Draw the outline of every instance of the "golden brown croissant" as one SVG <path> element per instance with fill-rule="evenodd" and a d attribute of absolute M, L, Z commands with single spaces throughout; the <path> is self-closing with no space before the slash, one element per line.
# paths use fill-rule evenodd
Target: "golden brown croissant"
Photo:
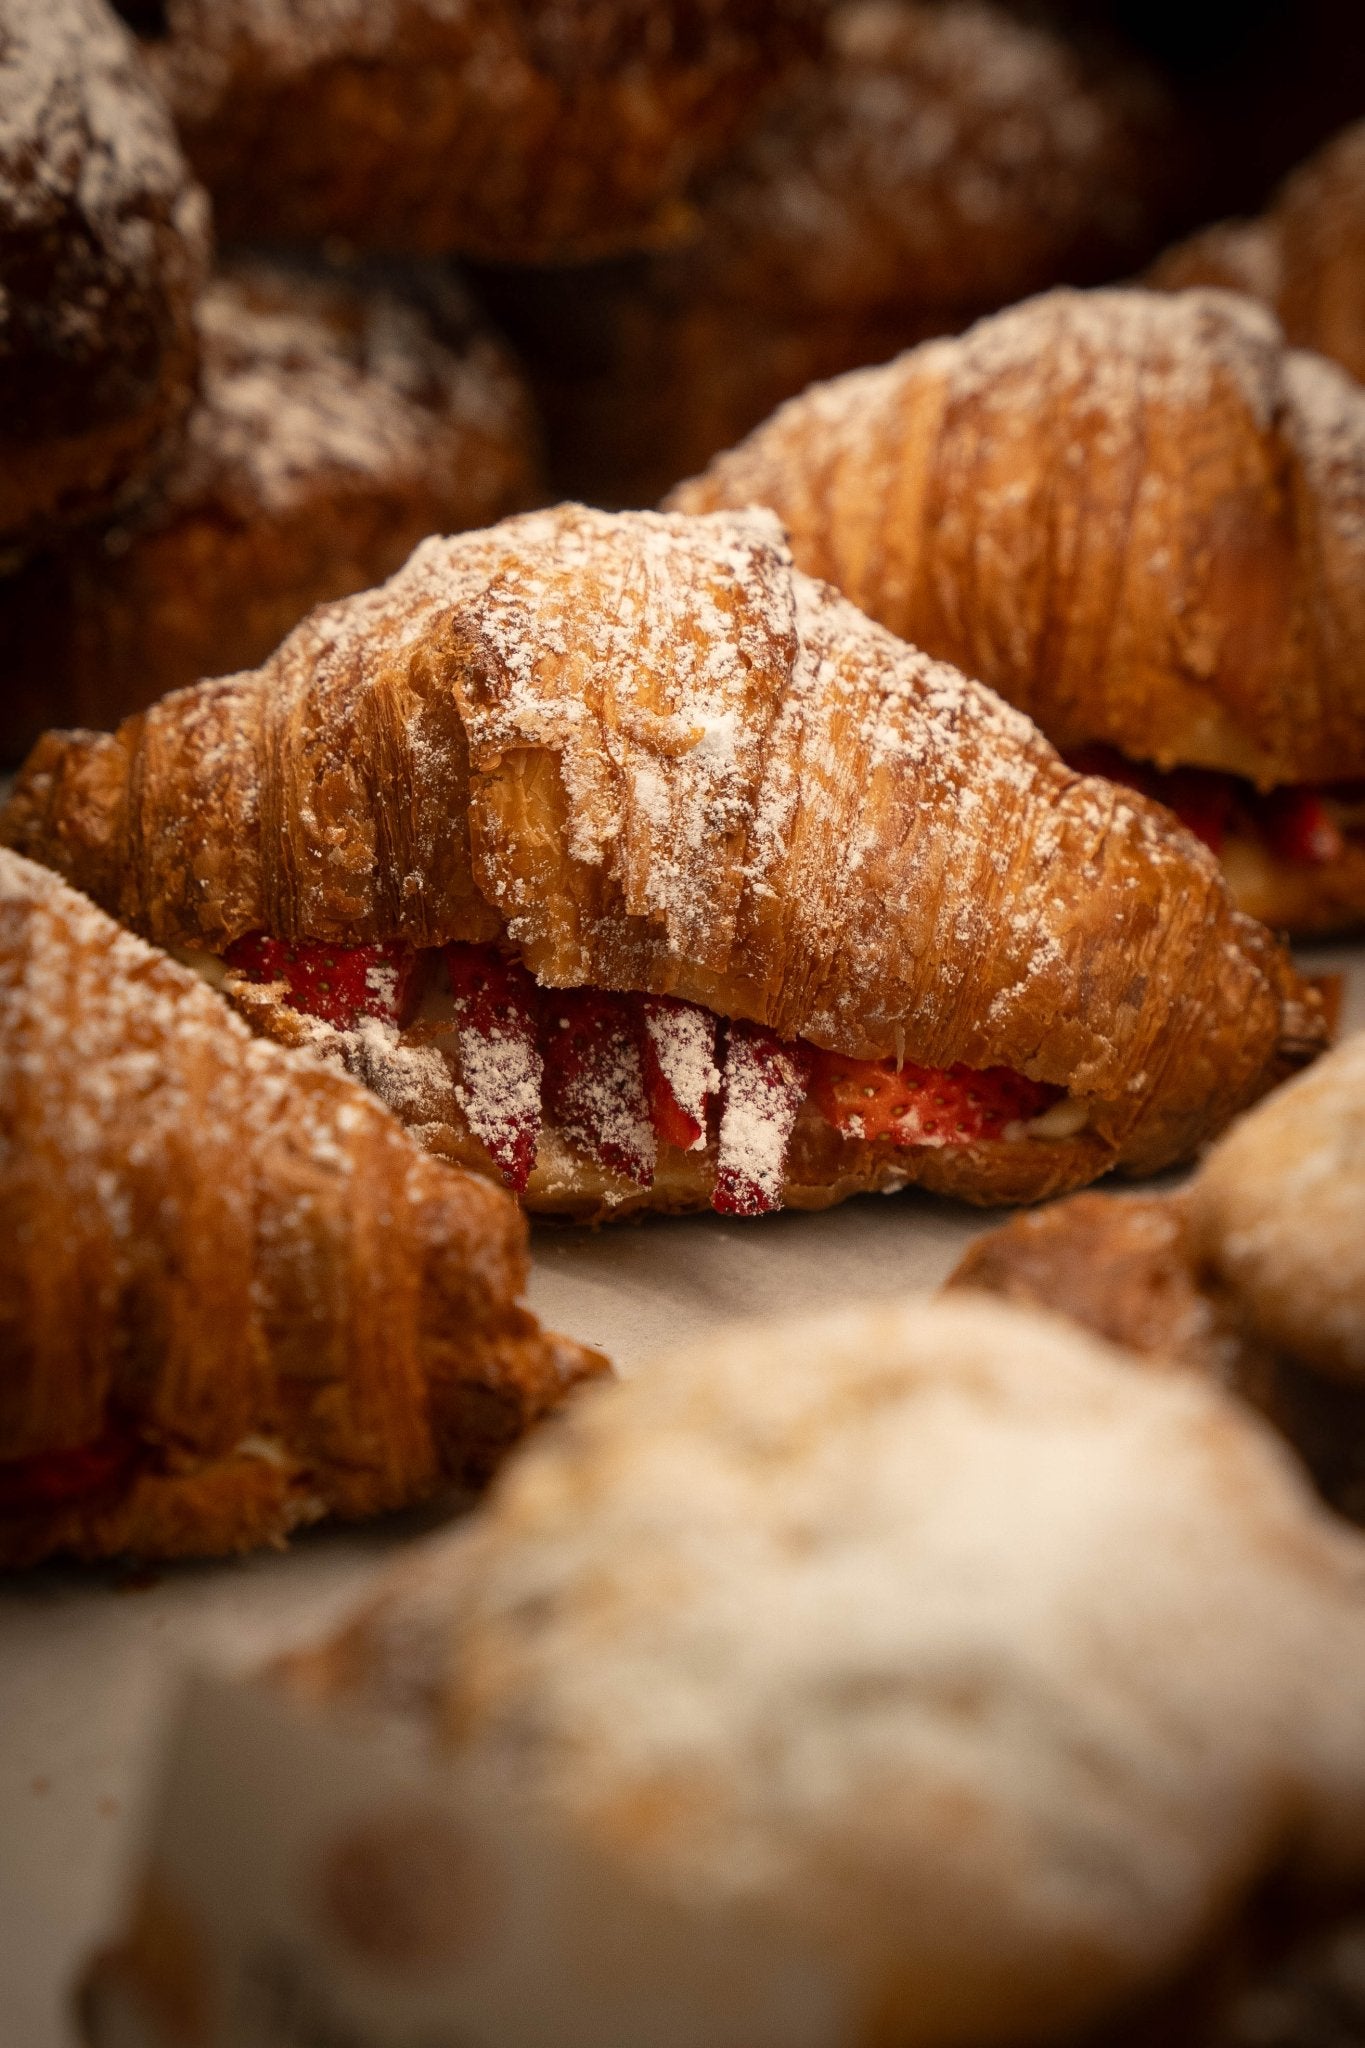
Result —
<path fill-rule="evenodd" d="M 582 1215 L 632 1208 L 821 1206 L 858 1190 L 918 1183 L 984 1201 L 1028 1200 L 1119 1166 L 1145 1172 L 1186 1154 L 1323 1040 L 1321 1008 L 1267 932 L 1235 912 L 1209 855 L 1157 806 L 1069 770 L 1027 722 L 979 686 L 896 641 L 828 589 L 796 573 L 770 516 L 608 515 L 570 506 L 422 547 L 387 586 L 314 613 L 259 671 L 177 693 L 110 735 L 49 733 L 33 752 L 0 819 L 0 838 L 53 865 L 149 938 L 199 955 L 259 1028 L 342 1060 L 440 1151 L 500 1173 L 537 1208 Z"/>
<path fill-rule="evenodd" d="M 433 320 L 413 295 L 299 266 L 239 258 L 222 270 L 198 302 L 197 323 L 203 347 L 203 384 L 183 448 L 154 495 L 118 525 L 0 581 L 0 759 L 17 760 L 46 725 L 71 722 L 107 727 L 175 687 L 259 663 L 314 604 L 381 581 L 427 533 L 476 527 L 542 498 L 528 392 L 505 351 L 474 324 L 455 287 L 442 282 Z"/>
<path fill-rule="evenodd" d="M 427 1498 L 452 1480 L 480 1478 L 532 1421 L 604 1360 L 542 1330 L 518 1300 L 526 1275 L 525 1225 L 511 1200 L 487 1182 L 424 1155 L 374 1100 L 341 1075 L 252 1037 L 226 1004 L 196 977 L 123 930 L 49 871 L 0 850 L 0 1565 L 64 1554 L 210 1555 L 273 1542 L 322 1515 L 367 1516 Z"/>
<path fill-rule="evenodd" d="M 546 418 L 553 481 L 559 491 L 607 504 L 649 504 L 812 380 L 870 362 L 1060 281 L 1087 283 L 1129 271 L 1157 246 L 1182 151 L 1169 106 L 1145 72 L 1094 63 L 1056 34 L 976 0 L 844 0 L 831 12 L 825 60 L 800 70 L 726 162 L 695 195 L 693 231 L 674 249 L 575 271 L 495 267 L 479 285 L 530 367 Z"/>
<path fill-rule="evenodd" d="M 165 0 L 160 31 L 147 40 L 148 60 L 174 112 L 187 153 L 212 194 L 225 239 L 307 243 L 339 235 L 360 248 L 483 254 L 496 261 L 578 261 L 594 253 L 648 246 L 678 229 L 687 183 L 722 155 L 767 85 L 814 42 L 827 0 L 459 0 L 327 0 Z"/>
<path fill-rule="evenodd" d="M 885 366 L 811 388 L 670 500 L 681 511 L 763 503 L 783 517 L 798 565 L 831 580 L 888 627 L 981 678 L 1034 717 L 1062 750 L 1107 749 L 1081 763 L 1136 777 L 1224 852 L 1240 905 L 1272 922 L 1313 929 L 1365 917 L 1365 808 L 1355 782 L 1365 778 L 1365 392 L 1323 358 L 1286 349 L 1270 315 L 1231 294 L 1057 291 L 981 323 L 959 339 L 927 344 Z"/>
<path fill-rule="evenodd" d="M 1343 130 L 1290 176 L 1266 212 L 1254 220 L 1219 222 L 1167 252 L 1150 271 L 1147 282 L 1162 290 L 1177 291 L 1196 286 L 1220 286 L 1247 293 L 1273 308 L 1292 344 L 1330 356 L 1358 380 L 1365 381 L 1365 121 Z"/>
<path fill-rule="evenodd" d="M 1216 1145 L 1191 1185 L 1170 1195 L 1135 1199 L 1086 1195 L 1016 1220 L 974 1243 L 950 1282 L 1050 1308 L 1143 1355 L 1193 1367 L 1231 1383 L 1268 1412 L 1297 1442 L 1329 1497 L 1358 1518 L 1365 1518 L 1365 1034 L 1357 1034 L 1241 1121 Z"/>

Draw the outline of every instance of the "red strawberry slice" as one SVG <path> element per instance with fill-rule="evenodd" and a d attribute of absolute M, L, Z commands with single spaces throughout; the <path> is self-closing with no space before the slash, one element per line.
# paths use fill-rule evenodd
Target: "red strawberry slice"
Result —
<path fill-rule="evenodd" d="M 806 1091 L 809 1058 L 803 1046 L 782 1040 L 766 1028 L 746 1021 L 732 1021 L 727 1028 L 718 1152 L 718 1173 L 711 1206 L 719 1213 L 752 1216 L 780 1208 L 790 1138 Z"/>
<path fill-rule="evenodd" d="M 575 1146 L 603 1166 L 643 1187 L 652 1184 L 656 1159 L 656 1145 L 642 1073 L 637 1010 L 629 999 L 592 988 L 543 993 L 544 1098 L 547 1116 Z"/>
<path fill-rule="evenodd" d="M 658 1140 L 685 1151 L 705 1149 L 708 1105 L 720 1088 L 720 1076 L 716 1063 L 717 1017 L 697 1004 L 666 996 L 643 996 L 640 1001 L 643 1029 L 640 1042 L 642 1069 L 653 1128 Z"/>
<path fill-rule="evenodd" d="M 111 1435 L 73 1449 L 0 1462 L 0 1515 L 14 1515 L 55 1509 L 80 1499 L 100 1495 L 126 1476 L 138 1448 L 132 1438 Z"/>
<path fill-rule="evenodd" d="M 1272 792 L 1259 800 L 1257 812 L 1264 834 L 1273 851 L 1282 859 L 1292 864 L 1313 866 L 1326 865 L 1341 858 L 1345 850 L 1344 835 L 1328 811 L 1322 795 L 1312 789 L 1283 789 Z"/>
<path fill-rule="evenodd" d="M 900 1145 L 961 1145 L 1002 1138 L 1008 1125 L 1032 1120 L 1061 1098 L 1063 1091 L 1003 1067 L 978 1070 L 960 1064 L 944 1071 L 905 1063 L 898 1071 L 894 1060 L 867 1063 L 822 1050 L 817 1056 L 811 1094 L 825 1120 L 845 1135 L 869 1141 L 885 1137 Z"/>
<path fill-rule="evenodd" d="M 535 982 L 520 963 L 503 958 L 491 947 L 458 944 L 447 947 L 445 955 L 453 1003 L 461 1069 L 460 1101 L 470 1128 L 488 1150 L 508 1187 L 523 1194 L 534 1166 L 540 1136 L 543 1062 L 538 1043 L 538 1000 Z"/>
<path fill-rule="evenodd" d="M 363 1016 L 399 1027 L 409 1021 L 419 999 L 425 967 L 425 957 L 399 941 L 347 948 L 312 941 L 291 945 L 261 932 L 237 939 L 224 956 L 229 969 L 255 982 L 284 982 L 289 1006 L 343 1030 L 352 1030 Z"/>

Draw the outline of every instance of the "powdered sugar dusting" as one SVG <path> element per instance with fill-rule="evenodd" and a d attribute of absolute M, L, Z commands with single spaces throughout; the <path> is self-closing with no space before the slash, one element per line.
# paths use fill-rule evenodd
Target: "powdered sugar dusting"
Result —
<path fill-rule="evenodd" d="M 545 1063 L 545 1105 L 550 1119 L 570 1142 L 594 1160 L 644 1187 L 652 1182 L 657 1161 L 656 1139 L 648 1109 L 633 1014 L 629 1006 L 595 990 L 572 990 L 546 996 L 542 1045 Z"/>
<path fill-rule="evenodd" d="M 0 20 L 0 216 L 15 229 L 69 234 L 72 211 L 114 273 L 136 279 L 154 257 L 154 241 L 148 206 L 171 218 L 201 254 L 207 242 L 207 219 L 202 197 L 189 183 L 167 112 L 143 74 L 130 35 L 99 0 L 35 0 L 35 4 L 10 5 Z M 108 311 L 108 282 L 92 274 L 83 295 L 52 311 L 63 324 L 67 344 L 85 346 L 97 336 Z M 9 303 L 0 288 L 0 336 L 9 318 Z"/>
<path fill-rule="evenodd" d="M 1307 351 L 1294 350 L 1285 359 L 1285 384 L 1289 402 L 1288 433 L 1303 460 L 1311 492 L 1329 499 L 1333 530 L 1365 548 L 1365 389 L 1332 361 Z M 1360 572 L 1365 579 L 1365 560 L 1362 556 Z"/>
<path fill-rule="evenodd" d="M 705 196 L 706 241 L 702 261 L 720 287 L 753 294 L 755 274 L 801 304 L 841 310 L 868 303 L 973 310 L 1015 299 L 1071 260 L 1109 254 L 1111 269 L 1149 233 L 1162 178 L 1163 104 L 1146 80 L 1132 75 L 1093 78 L 1064 40 L 973 0 L 939 8 L 856 0 L 832 10 L 829 57 L 781 100 Z"/>
<path fill-rule="evenodd" d="M 475 336 L 461 354 L 440 345 L 417 309 L 382 291 L 362 293 L 259 261 L 237 264 L 210 283 L 197 308 L 204 353 L 203 396 L 191 417 L 188 448 L 171 481 L 172 501 L 196 500 L 207 491 L 242 499 L 248 511 L 289 512 L 327 481 L 333 488 L 376 479 L 394 488 L 421 480 L 448 499 L 460 485 L 476 515 L 506 501 L 529 474 L 523 394 L 502 352 L 488 339 Z"/>
<path fill-rule="evenodd" d="M 737 1022 L 727 1031 L 714 1207 L 722 1213 L 757 1214 L 780 1208 L 789 1143 L 805 1093 L 805 1074 L 799 1050 L 754 1027 Z"/>
<path fill-rule="evenodd" d="M 288 80 L 330 61 L 375 61 L 391 53 L 397 33 L 415 10 L 403 0 L 230 0 L 167 0 L 168 45 L 151 45 L 151 56 L 166 82 L 180 117 L 199 119 L 213 114 L 233 80 L 244 44 L 272 75 Z M 420 13 L 429 24 L 458 25 L 471 17 L 470 0 L 419 0 Z"/>
<path fill-rule="evenodd" d="M 459 1032 L 460 1082 L 455 1093 L 470 1127 L 494 1158 L 501 1162 L 514 1156 L 520 1134 L 539 1132 L 543 1062 L 533 1036 L 504 1027 L 495 1027 L 485 1034 L 470 1027 Z M 529 1149 L 534 1158 L 534 1134 Z"/>
<path fill-rule="evenodd" d="M 717 1022 L 714 1016 L 696 1004 L 646 1002 L 643 1008 L 643 1022 L 660 1069 L 679 1109 L 697 1125 L 697 1134 L 688 1149 L 701 1152 L 707 1146 L 707 1106 L 721 1087 L 721 1074 L 716 1065 Z"/>
<path fill-rule="evenodd" d="M 624 520 L 575 507 L 534 515 L 506 529 L 501 564 L 478 604 L 479 667 L 466 700 L 465 717 L 475 761 L 529 746 L 551 749 L 570 800 L 569 851 L 576 861 L 599 866 L 612 848 L 622 869 L 628 911 L 660 923 L 674 952 L 703 954 L 725 938 L 733 898 L 724 850 L 742 835 L 759 775 L 765 716 L 782 685 L 795 648 L 790 563 L 778 524 L 763 513 L 695 523 L 646 513 Z M 711 865 L 714 889 L 703 904 L 693 880 L 703 861 Z M 595 601 L 585 607 L 581 594 L 591 583 Z"/>

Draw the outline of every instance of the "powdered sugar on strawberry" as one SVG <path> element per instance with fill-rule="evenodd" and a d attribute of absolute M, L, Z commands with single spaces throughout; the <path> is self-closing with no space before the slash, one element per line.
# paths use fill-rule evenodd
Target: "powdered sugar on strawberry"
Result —
<path fill-rule="evenodd" d="M 780 1040 L 760 1026 L 735 1021 L 728 1027 L 725 1053 L 717 1180 L 712 1206 L 721 1213 L 753 1216 L 781 1207 L 785 1165 L 791 1137 L 806 1090 L 806 1059 L 802 1048 Z"/>

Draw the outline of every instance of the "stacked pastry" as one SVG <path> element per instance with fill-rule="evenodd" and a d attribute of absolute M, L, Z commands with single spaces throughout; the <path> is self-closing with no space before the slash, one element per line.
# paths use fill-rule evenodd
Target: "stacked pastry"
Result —
<path fill-rule="evenodd" d="M 566 2042 L 888 2043 L 888 2048 L 1308 2048 L 1365 1883 L 1365 1541 L 1365 1366 L 1359 1138 L 1365 1038 L 1330 1056 L 1324 998 L 1266 924 L 1314 933 L 1365 922 L 1365 402 L 1359 371 L 1358 132 L 1298 173 L 1260 222 L 1208 231 L 1134 286 L 1078 289 L 1148 265 L 1191 192 L 1178 117 L 1145 74 L 976 0 L 126 0 L 0 0 L 0 752 L 28 754 L 0 808 L 0 1560 L 211 1557 L 445 1497 L 511 1465 L 465 1528 L 408 1565 L 343 1634 L 272 1675 L 303 1712 L 392 1736 L 554 1842 L 544 1900 L 570 1962 L 552 2001 Z M 985 1239 L 962 1275 L 1032 1310 L 956 1301 L 720 1335 L 618 1388 L 597 1352 L 545 1331 L 526 1307 L 527 1214 L 581 1221 L 700 1209 L 743 1220 L 903 1188 L 1011 1205 L 1190 1163 L 1221 1139 L 1182 1192 L 1062 1202 Z M 545 508 L 530 388 L 446 264 L 467 258 L 530 351 L 555 462 L 610 502 L 666 495 L 661 512 Z M 97 1982 L 157 2008 L 164 1955 L 144 1926 Z M 660 1916 L 658 1944 L 583 1906 L 602 1886 Z"/>
<path fill-rule="evenodd" d="M 0 18 L 0 105 L 21 107 L 8 176 L 0 173 L 0 538 L 12 573 L 0 577 L 0 760 L 15 761 L 45 724 L 74 717 L 105 725 L 179 684 L 260 660 L 313 603 L 369 584 L 394 569 L 423 534 L 477 525 L 540 497 L 536 438 L 520 377 L 447 278 L 422 298 L 422 278 L 349 280 L 262 261 L 227 263 L 206 286 L 207 211 L 130 39 L 97 0 L 62 0 L 41 14 L 14 1 Z"/>

